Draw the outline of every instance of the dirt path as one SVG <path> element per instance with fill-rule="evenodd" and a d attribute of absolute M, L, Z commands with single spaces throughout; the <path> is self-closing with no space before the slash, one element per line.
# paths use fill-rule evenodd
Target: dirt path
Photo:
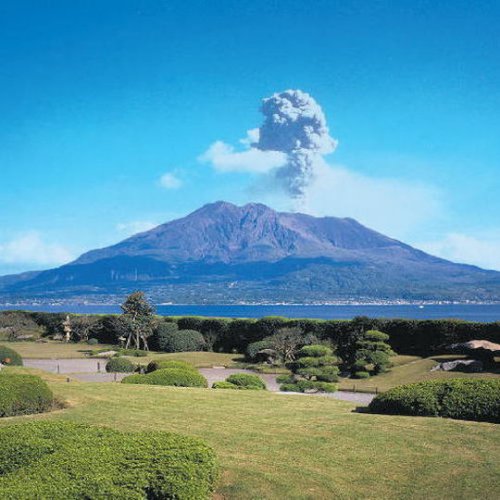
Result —
<path fill-rule="evenodd" d="M 91 359 L 25 359 L 25 366 L 44 370 L 53 373 L 67 374 L 76 379 L 87 382 L 120 382 L 126 374 L 118 374 L 106 373 L 105 368 L 107 361 L 106 359 Z M 202 368 L 198 370 L 208 380 L 209 388 L 215 382 L 224 380 L 230 375 L 236 373 L 246 373 L 255 375 L 256 373 L 252 371 L 243 369 L 219 368 Z M 319 394 L 315 396 L 328 397 L 352 402 L 365 405 L 369 404 L 375 395 L 367 393 L 352 392 L 346 391 L 336 391 L 338 392 L 327 394 Z M 276 381 L 276 375 L 270 374 L 258 374 L 266 383 L 268 390 L 275 392 L 279 392 L 279 385 Z M 291 393 L 279 393 L 285 395 Z"/>

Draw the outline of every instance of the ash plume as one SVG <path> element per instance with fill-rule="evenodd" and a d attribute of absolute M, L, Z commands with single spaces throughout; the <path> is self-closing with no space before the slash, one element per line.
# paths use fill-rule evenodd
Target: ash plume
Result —
<path fill-rule="evenodd" d="M 308 94 L 300 90 L 287 90 L 264 99 L 261 110 L 265 117 L 264 122 L 258 131 L 258 139 L 250 146 L 263 151 L 276 151 L 286 154 L 286 162 L 275 171 L 275 177 L 289 195 L 300 203 L 305 201 L 306 189 L 323 163 L 322 156 L 335 150 L 337 143 L 330 135 L 325 116 L 319 104 Z"/>

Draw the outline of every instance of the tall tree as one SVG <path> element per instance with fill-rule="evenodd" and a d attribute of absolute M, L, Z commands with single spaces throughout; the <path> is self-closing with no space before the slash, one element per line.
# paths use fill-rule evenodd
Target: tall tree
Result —
<path fill-rule="evenodd" d="M 126 348 L 131 348 L 141 349 L 141 343 L 144 350 L 149 350 L 147 339 L 153 332 L 154 318 L 155 311 L 143 292 L 137 291 L 128 296 L 124 303 L 121 306 L 123 313 L 122 317 L 128 327 L 128 331 L 126 335 Z"/>

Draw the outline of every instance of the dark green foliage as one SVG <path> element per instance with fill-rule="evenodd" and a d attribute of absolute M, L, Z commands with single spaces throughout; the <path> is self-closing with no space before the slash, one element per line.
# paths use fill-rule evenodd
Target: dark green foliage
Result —
<path fill-rule="evenodd" d="M 268 357 L 260 353 L 263 349 L 268 349 L 272 346 L 268 339 L 260 341 L 254 342 L 248 345 L 245 353 L 247 361 L 255 362 L 264 361 Z"/>
<path fill-rule="evenodd" d="M 338 375 L 339 371 L 336 365 L 339 361 L 337 357 L 333 355 L 331 347 L 321 345 L 309 345 L 301 348 L 298 353 L 296 360 L 287 364 L 287 367 L 291 370 L 293 374 L 287 378 L 283 377 L 282 391 L 305 392 L 335 392 L 338 388 L 333 382 L 338 381 Z"/>
<path fill-rule="evenodd" d="M 22 356 L 14 350 L 6 346 L 0 344 L 0 363 L 4 365 L 13 366 L 23 366 Z"/>
<path fill-rule="evenodd" d="M 160 361 L 152 361 L 148 364 L 146 369 L 146 373 L 150 373 L 161 369 L 174 368 L 197 372 L 197 369 L 191 364 L 184 361 L 170 360 L 162 360 Z"/>
<path fill-rule="evenodd" d="M 355 378 L 366 378 L 366 372 L 368 376 L 386 372 L 390 365 L 390 356 L 395 354 L 386 342 L 389 338 L 388 334 L 375 330 L 368 330 L 358 334 L 353 346 L 353 352 L 349 354 L 348 358 L 352 364 L 344 363 L 344 367 L 356 373 Z M 363 372 L 363 375 L 358 375 Z"/>
<path fill-rule="evenodd" d="M 24 374 L 16 374 L 0 373 L 0 417 L 37 413 L 48 411 L 53 406 L 53 396 L 52 392 L 44 381 L 40 378 L 36 376 Z"/>
<path fill-rule="evenodd" d="M 136 291 L 128 296 L 124 303 L 120 306 L 123 312 L 122 316 L 122 320 L 125 324 L 127 330 L 124 336 L 126 339 L 125 348 L 132 348 L 141 349 L 141 343 L 145 350 L 149 349 L 147 340 L 153 333 L 155 322 L 154 313 L 154 309 L 146 297 L 144 293 L 140 291 Z"/>
<path fill-rule="evenodd" d="M 212 388 L 215 389 L 226 389 L 237 390 L 242 389 L 236 385 L 226 381 L 218 381 L 220 382 L 215 382 L 212 384 Z"/>
<path fill-rule="evenodd" d="M 148 354 L 148 352 L 143 350 L 135 349 L 119 349 L 118 354 L 118 355 L 122 356 L 141 357 L 146 357 Z"/>
<path fill-rule="evenodd" d="M 376 397 L 369 406 L 370 411 L 377 413 L 424 416 L 438 416 L 468 420 L 486 421 L 500 423 L 500 380 L 494 379 L 451 379 L 449 380 L 431 381 L 405 385 L 394 388 Z"/>
<path fill-rule="evenodd" d="M 165 351 L 169 346 L 170 340 L 178 331 L 178 324 L 171 322 L 161 322 L 156 325 L 153 334 L 150 340 L 151 348 L 157 351 Z"/>
<path fill-rule="evenodd" d="M 211 498 L 217 473 L 214 453 L 205 443 L 198 439 L 161 432 L 126 433 L 104 428 L 81 425 L 65 422 L 31 422 L 0 428 L 0 497 L 21 499 L 36 498 L 63 500 L 82 498 L 93 500 L 108 498 L 119 500 L 147 498 L 152 499 L 174 499 L 185 500 Z"/>
<path fill-rule="evenodd" d="M 281 374 L 276 377 L 276 382 L 280 384 L 290 384 L 294 382 L 294 379 L 293 375 L 287 374 Z"/>
<path fill-rule="evenodd" d="M 260 377 L 256 375 L 243 373 L 237 373 L 233 374 L 226 378 L 226 382 L 233 384 L 240 388 L 252 388 L 266 390 L 266 385 Z"/>
<path fill-rule="evenodd" d="M 159 369 L 144 375 L 132 375 L 125 377 L 121 383 L 156 385 L 187 387 L 208 387 L 207 380 L 198 372 L 181 368 L 167 368 L 165 369 Z"/>
<path fill-rule="evenodd" d="M 89 338 L 87 342 L 88 345 L 97 345 L 99 343 L 98 339 L 94 338 Z"/>
<path fill-rule="evenodd" d="M 168 322 L 159 327 L 158 336 L 158 341 L 162 351 L 167 352 L 182 352 L 203 351 L 206 345 L 203 335 L 199 332 L 194 330 L 177 330 L 169 325 L 167 328 Z"/>
<path fill-rule="evenodd" d="M 366 379 L 371 377 L 369 376 L 371 376 L 369 372 L 364 370 L 358 370 L 360 371 L 355 371 L 352 375 L 353 378 L 358 379 Z"/>
<path fill-rule="evenodd" d="M 0 338 L 5 340 L 32 339 L 37 339 L 45 333 L 45 328 L 37 323 L 30 315 L 23 311 L 5 311 L 0 314 Z"/>
<path fill-rule="evenodd" d="M 120 357 L 112 357 L 106 365 L 106 371 L 112 373 L 129 373 L 134 372 L 135 366 L 129 359 Z"/>

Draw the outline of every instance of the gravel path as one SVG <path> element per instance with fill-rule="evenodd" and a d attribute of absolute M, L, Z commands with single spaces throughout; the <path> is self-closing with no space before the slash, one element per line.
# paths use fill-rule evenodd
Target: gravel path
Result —
<path fill-rule="evenodd" d="M 87 382 L 108 382 L 121 381 L 126 374 L 114 374 L 105 372 L 106 359 L 83 359 L 26 359 L 24 362 L 25 366 L 44 370 L 53 373 L 67 374 L 76 379 Z M 199 369 L 200 373 L 205 376 L 209 384 L 209 388 L 215 382 L 224 380 L 230 375 L 236 373 L 246 373 L 255 375 L 256 373 L 250 370 L 226 368 L 203 368 Z M 348 401 L 365 405 L 369 404 L 375 396 L 374 394 L 345 391 L 336 391 L 338 392 L 327 394 L 319 394 L 314 396 L 329 397 L 336 399 Z M 258 374 L 266 383 L 268 390 L 275 392 L 279 392 L 279 385 L 276 381 L 276 375 L 270 374 Z M 279 393 L 284 395 L 297 393 Z"/>

